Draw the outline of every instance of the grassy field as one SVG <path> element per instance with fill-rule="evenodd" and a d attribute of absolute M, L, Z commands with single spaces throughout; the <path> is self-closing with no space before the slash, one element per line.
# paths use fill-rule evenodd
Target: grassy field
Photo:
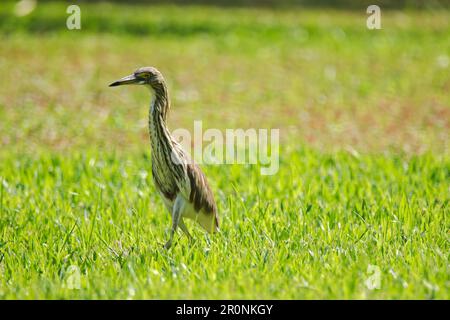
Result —
<path fill-rule="evenodd" d="M 450 11 L 389 11 L 382 14 L 382 30 L 370 31 L 365 28 L 366 11 L 293 8 L 280 10 L 241 8 L 152 6 L 148 7 L 82 3 L 82 30 L 68 31 L 65 26 L 66 4 L 41 4 L 27 17 L 15 17 L 12 2 L 0 3 L 0 287 L 0 299 L 112 298 L 117 299 L 241 298 L 324 299 L 449 299 L 449 201 L 450 159 L 449 154 L 450 100 Z M 192 224 L 188 225 L 197 241 L 191 243 L 179 233 L 175 246 L 168 252 L 161 247 L 168 237 L 170 219 L 151 181 L 149 140 L 147 130 L 148 92 L 141 88 L 110 89 L 107 84 L 143 65 L 156 65 L 167 78 L 173 102 L 168 126 L 192 130 L 194 120 L 203 120 L 203 128 L 280 128 L 280 171 L 274 176 L 260 176 L 259 165 L 203 165 L 216 197 L 221 218 L 221 233 L 210 238 Z M 380 288 L 371 290 L 367 286 L 371 265 L 380 269 Z M 74 267 L 80 271 L 80 289 L 69 289 L 67 280 Z"/>

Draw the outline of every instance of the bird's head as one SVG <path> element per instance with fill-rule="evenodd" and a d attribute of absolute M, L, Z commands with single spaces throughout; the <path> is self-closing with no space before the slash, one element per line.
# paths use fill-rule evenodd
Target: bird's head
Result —
<path fill-rule="evenodd" d="M 133 74 L 126 76 L 110 84 L 109 86 L 112 87 L 123 85 L 135 84 L 142 85 L 149 85 L 153 88 L 157 87 L 164 84 L 164 79 L 162 75 L 156 68 L 152 67 L 142 67 L 137 69 Z"/>

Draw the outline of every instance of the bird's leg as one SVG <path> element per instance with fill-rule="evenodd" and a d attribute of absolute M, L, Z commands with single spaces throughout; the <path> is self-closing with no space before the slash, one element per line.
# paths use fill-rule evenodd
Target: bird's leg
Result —
<path fill-rule="evenodd" d="M 184 203 L 182 197 L 178 196 L 177 197 L 174 204 L 172 212 L 172 225 L 170 233 L 170 237 L 169 239 L 164 246 L 165 249 L 169 249 L 171 247 L 174 235 L 177 228 L 180 222 L 181 218 L 182 211 L 184 207 Z"/>
<path fill-rule="evenodd" d="M 193 240 L 193 238 L 184 222 L 182 218 L 181 217 L 179 225 L 184 234 L 185 234 L 191 242 Z"/>

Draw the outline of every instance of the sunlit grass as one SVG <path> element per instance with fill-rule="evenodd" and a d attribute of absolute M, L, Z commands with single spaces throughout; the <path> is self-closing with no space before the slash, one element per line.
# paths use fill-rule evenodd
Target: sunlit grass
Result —
<path fill-rule="evenodd" d="M 170 219 L 147 174 L 149 165 L 147 156 L 136 154 L 125 156 L 74 153 L 67 157 L 53 156 L 11 158 L 1 164 L 0 170 L 2 174 L 0 234 L 1 274 L 0 298 L 319 298 L 448 298 L 448 234 L 448 191 L 449 163 L 430 155 L 406 159 L 385 156 L 355 157 L 347 153 L 322 154 L 306 149 L 282 155 L 280 172 L 275 176 L 261 177 L 257 167 L 229 166 L 213 166 L 206 169 L 215 191 L 221 217 L 221 234 L 209 238 L 191 223 L 196 240 L 193 244 L 180 234 L 173 249 L 168 252 L 161 247 L 166 238 Z M 69 266 L 77 266 L 81 272 L 81 290 L 71 290 L 63 288 Z M 379 266 L 381 273 L 381 288 L 371 291 L 366 286 L 368 264 Z"/>
<path fill-rule="evenodd" d="M 426 298 L 448 299 L 448 231 L 450 163 L 448 155 L 449 115 L 449 12 L 383 12 L 383 30 L 367 31 L 364 11 L 238 9 L 205 7 L 131 7 L 82 4 L 82 31 L 65 30 L 66 4 L 38 4 L 37 10 L 23 19 L 10 15 L 12 3 L 0 4 L 0 203 L 0 298 L 309 298 Z M 156 65 L 166 76 L 174 105 L 168 122 L 172 129 L 183 127 L 192 130 L 194 120 L 203 120 L 203 128 L 280 128 L 280 170 L 275 176 L 261 176 L 258 166 L 203 166 L 216 197 L 221 218 L 221 234 L 209 237 L 191 223 L 195 244 L 180 235 L 171 251 L 161 249 L 167 239 L 170 219 L 151 181 L 147 126 L 148 92 L 140 88 L 107 88 L 108 83 L 144 65 Z M 381 270 L 381 289 L 369 290 L 365 284 L 370 264 Z M 80 290 L 68 290 L 66 282 L 71 265 L 81 270 Z"/>

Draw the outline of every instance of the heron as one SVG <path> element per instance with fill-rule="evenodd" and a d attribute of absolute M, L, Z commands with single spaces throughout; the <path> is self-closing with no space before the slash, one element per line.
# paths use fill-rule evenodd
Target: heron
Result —
<path fill-rule="evenodd" d="M 131 74 L 111 83 L 110 87 L 125 85 L 142 85 L 150 89 L 151 97 L 148 122 L 151 150 L 151 164 L 153 181 L 156 189 L 161 196 L 166 207 L 171 215 L 172 222 L 170 232 L 170 237 L 163 247 L 169 249 L 172 245 L 174 235 L 179 227 L 189 239 L 193 239 L 185 223 L 184 218 L 191 219 L 199 223 L 199 225 L 209 233 L 219 232 L 219 220 L 215 200 L 205 175 L 197 164 L 193 161 L 171 134 L 167 126 L 167 118 L 170 107 L 170 100 L 167 86 L 163 76 L 155 67 L 141 67 Z"/>

